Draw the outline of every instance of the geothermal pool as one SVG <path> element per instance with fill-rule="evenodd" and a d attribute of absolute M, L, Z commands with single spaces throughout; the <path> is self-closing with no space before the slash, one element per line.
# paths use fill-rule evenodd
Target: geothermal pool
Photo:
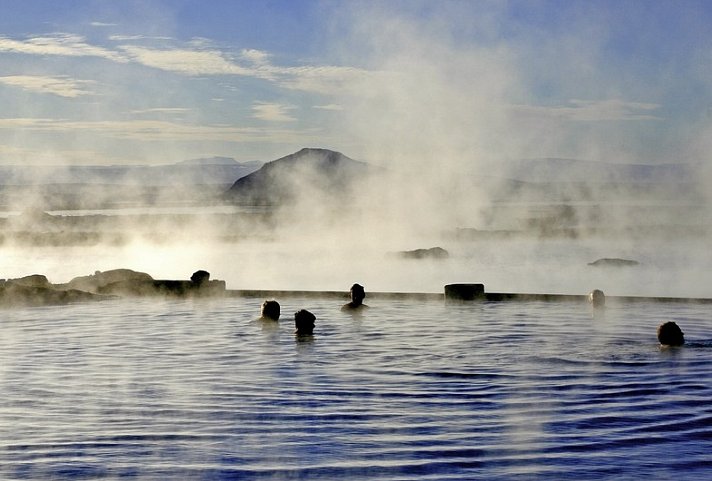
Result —
<path fill-rule="evenodd" d="M 707 304 L 635 302 L 610 303 L 602 315 L 593 316 L 586 303 L 488 302 L 452 305 L 437 301 L 366 299 L 371 307 L 361 319 L 339 312 L 339 299 L 281 298 L 283 320 L 274 328 L 255 322 L 262 298 L 231 298 L 191 301 L 121 300 L 57 307 L 5 310 L 0 327 L 0 480 L 142 479 L 147 480 L 184 479 L 357 480 L 668 479 L 707 480 L 712 466 L 712 328 Z M 656 325 L 671 318 L 683 327 L 689 345 L 678 349 L 660 349 L 655 338 Z M 303 341 L 294 338 L 292 312 L 307 307 L 318 316 L 314 338 Z"/>

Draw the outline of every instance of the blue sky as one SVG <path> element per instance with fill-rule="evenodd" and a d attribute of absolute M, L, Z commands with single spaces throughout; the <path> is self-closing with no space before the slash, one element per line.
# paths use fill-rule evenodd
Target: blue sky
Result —
<path fill-rule="evenodd" d="M 704 1 L 349 1 L 276 0 L 272 1 L 184 0 L 166 1 L 0 0 L 0 164 L 155 164 L 216 155 L 245 160 L 271 160 L 305 147 L 328 147 L 360 159 L 420 168 L 446 161 L 467 169 L 504 158 L 565 157 L 621 162 L 706 161 L 712 142 L 712 4 Z"/>

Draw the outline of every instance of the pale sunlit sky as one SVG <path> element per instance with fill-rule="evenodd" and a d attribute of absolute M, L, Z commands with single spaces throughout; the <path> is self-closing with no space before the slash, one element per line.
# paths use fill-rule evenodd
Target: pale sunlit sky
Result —
<path fill-rule="evenodd" d="M 706 161 L 712 142 L 712 2 L 687 0 L 543 1 L 474 1 L 147 0 L 138 1 L 84 0 L 0 0 L 0 164 L 157 164 L 210 156 L 269 161 L 305 147 L 330 147 L 354 158 L 386 163 L 393 158 L 435 163 L 447 155 L 466 165 L 499 158 L 563 157 L 626 162 Z"/>

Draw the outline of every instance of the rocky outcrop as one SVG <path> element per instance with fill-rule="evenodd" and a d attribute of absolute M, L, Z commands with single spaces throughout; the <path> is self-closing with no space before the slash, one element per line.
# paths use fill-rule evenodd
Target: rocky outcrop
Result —
<path fill-rule="evenodd" d="M 210 275 L 207 271 L 200 270 L 194 273 L 189 281 L 177 280 L 156 280 L 152 279 L 123 280 L 106 284 L 98 289 L 98 293 L 125 297 L 136 296 L 179 297 L 183 298 L 192 297 L 213 297 L 223 295 L 226 289 L 225 281 L 209 279 Z"/>
<path fill-rule="evenodd" d="M 426 249 L 418 249 L 406 251 L 400 251 L 395 253 L 396 256 L 407 259 L 445 259 L 449 257 L 448 251 L 440 247 L 433 247 Z"/>
<path fill-rule="evenodd" d="M 590 266 L 601 267 L 622 267 L 633 266 L 640 265 L 638 261 L 626 259 L 616 258 L 602 258 L 595 261 L 587 264 Z"/>
<path fill-rule="evenodd" d="M 65 284 L 51 284 L 44 275 L 33 275 L 20 278 L 0 281 L 0 307 L 62 305 L 71 303 L 113 299 L 120 297 L 149 296 L 171 298 L 214 297 L 224 295 L 226 288 L 225 282 L 220 280 L 210 280 L 210 274 L 203 270 L 196 271 L 189 280 L 155 280 L 148 274 L 127 269 L 117 269 L 103 272 L 97 271 L 93 275 L 78 277 Z"/>
<path fill-rule="evenodd" d="M 51 305 L 64 305 L 72 303 L 92 301 L 107 299 L 108 297 L 74 289 L 57 289 L 51 286 L 46 287 L 27 285 L 9 281 L 0 285 L 0 307 L 42 306 Z"/>
<path fill-rule="evenodd" d="M 17 286 L 30 287 L 47 288 L 52 286 L 46 276 L 38 274 L 26 276 L 20 278 L 12 279 L 6 281 L 11 284 Z"/>
<path fill-rule="evenodd" d="M 97 270 L 93 275 L 76 277 L 63 286 L 68 289 L 77 289 L 93 293 L 97 293 L 104 289 L 106 286 L 117 283 L 140 283 L 153 281 L 153 279 L 149 274 L 128 269 L 115 269 L 102 272 Z"/>

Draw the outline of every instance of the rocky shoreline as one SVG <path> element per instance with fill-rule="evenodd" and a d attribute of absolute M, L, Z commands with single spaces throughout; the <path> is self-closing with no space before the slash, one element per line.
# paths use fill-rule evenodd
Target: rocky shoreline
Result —
<path fill-rule="evenodd" d="M 65 284 L 52 284 L 46 276 L 37 274 L 14 279 L 0 280 L 0 307 L 42 306 L 67 304 L 130 297 L 188 298 L 224 296 L 226 289 L 226 282 L 221 280 L 210 280 L 210 274 L 203 270 L 196 271 L 189 280 L 158 280 L 146 273 L 125 269 L 117 269 L 102 272 L 97 270 L 93 275 L 77 277 Z"/>

